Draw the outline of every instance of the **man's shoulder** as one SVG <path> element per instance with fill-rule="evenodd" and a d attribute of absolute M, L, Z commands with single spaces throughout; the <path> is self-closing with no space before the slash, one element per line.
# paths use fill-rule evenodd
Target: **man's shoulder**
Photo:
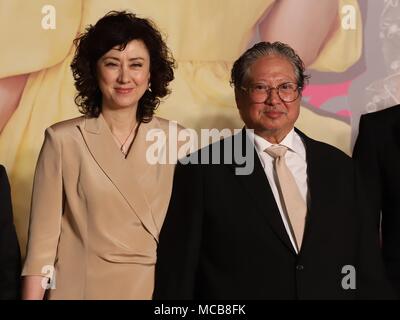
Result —
<path fill-rule="evenodd" d="M 324 142 L 320 141 L 314 139 L 309 137 L 300 131 L 296 129 L 296 131 L 302 139 L 306 149 L 307 157 L 314 156 L 314 158 L 317 157 L 324 161 L 327 161 L 332 163 L 340 161 L 341 162 L 351 162 L 351 157 L 341 150 L 336 147 Z"/>
<path fill-rule="evenodd" d="M 338 167 L 351 166 L 352 162 L 352 161 L 351 157 L 341 150 L 333 146 L 323 142 L 317 141 L 316 140 L 316 144 L 318 147 L 317 151 L 318 150 L 317 154 L 318 158 L 322 161 L 324 161 Z"/>
<path fill-rule="evenodd" d="M 0 181 L 2 189 L 3 187 L 3 182 L 4 184 L 7 180 L 8 181 L 6 170 L 4 166 L 0 164 Z"/>
<path fill-rule="evenodd" d="M 396 105 L 385 109 L 361 115 L 361 120 L 363 121 L 386 124 L 389 121 L 393 120 L 397 120 L 400 116 L 400 105 Z"/>

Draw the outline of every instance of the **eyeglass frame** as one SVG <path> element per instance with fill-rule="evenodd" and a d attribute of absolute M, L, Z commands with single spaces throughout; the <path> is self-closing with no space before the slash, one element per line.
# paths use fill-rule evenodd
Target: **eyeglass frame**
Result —
<path fill-rule="evenodd" d="M 301 90 L 303 87 L 294 82 L 289 81 L 287 82 L 282 83 L 275 87 L 272 87 L 266 86 L 265 92 L 266 96 L 264 101 L 266 101 L 270 96 L 270 94 L 271 90 L 276 89 L 279 97 L 283 102 L 289 103 L 295 101 L 301 94 Z M 288 83 L 293 84 L 295 84 L 297 88 L 296 87 L 297 96 L 293 100 L 287 101 L 282 98 L 279 92 L 279 87 Z M 248 93 L 253 88 L 247 87 L 240 87 L 240 88 Z"/>

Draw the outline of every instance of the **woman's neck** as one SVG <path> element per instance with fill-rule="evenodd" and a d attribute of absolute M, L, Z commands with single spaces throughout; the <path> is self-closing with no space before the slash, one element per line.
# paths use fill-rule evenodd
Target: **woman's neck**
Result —
<path fill-rule="evenodd" d="M 122 135 L 126 134 L 131 131 L 133 126 L 135 126 L 137 122 L 136 117 L 136 109 L 129 108 L 116 110 L 105 109 L 102 110 L 102 114 L 111 131 L 117 135 Z"/>

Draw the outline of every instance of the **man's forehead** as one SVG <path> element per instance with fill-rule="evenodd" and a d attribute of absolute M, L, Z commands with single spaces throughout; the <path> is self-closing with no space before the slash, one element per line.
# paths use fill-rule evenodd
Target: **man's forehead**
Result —
<path fill-rule="evenodd" d="M 293 65 L 289 59 L 285 57 L 278 55 L 266 55 L 258 58 L 251 64 L 249 69 L 257 70 L 261 68 L 267 68 L 271 69 L 276 68 L 289 68 L 293 70 Z"/>
<path fill-rule="evenodd" d="M 250 79 L 263 77 L 268 78 L 280 79 L 291 78 L 296 78 L 294 67 L 290 61 L 286 58 L 265 56 L 266 57 L 261 57 L 250 66 L 247 73 L 247 78 Z"/>

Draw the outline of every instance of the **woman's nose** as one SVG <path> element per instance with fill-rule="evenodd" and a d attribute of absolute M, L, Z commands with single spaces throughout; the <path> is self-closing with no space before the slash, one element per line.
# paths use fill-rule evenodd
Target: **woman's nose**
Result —
<path fill-rule="evenodd" d="M 126 83 L 129 82 L 129 74 L 127 68 L 125 66 L 121 66 L 118 79 L 118 82 L 122 83 Z"/>

